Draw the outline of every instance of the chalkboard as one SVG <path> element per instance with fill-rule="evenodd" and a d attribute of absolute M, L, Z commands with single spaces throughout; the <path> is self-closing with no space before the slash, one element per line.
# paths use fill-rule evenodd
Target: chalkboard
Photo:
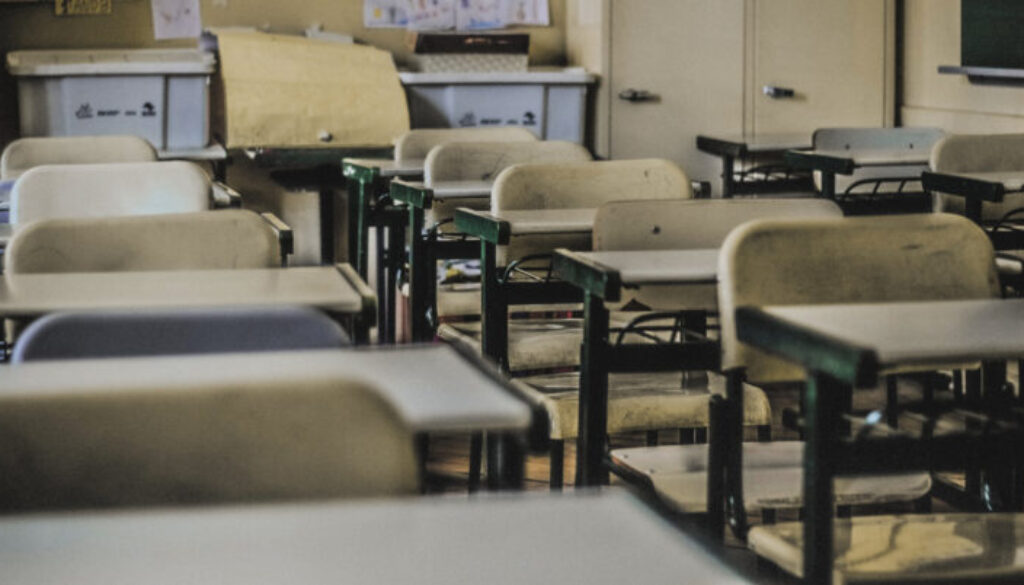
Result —
<path fill-rule="evenodd" d="M 961 0 L 961 66 L 966 67 L 984 67 L 1024 69 L 1024 0 Z"/>

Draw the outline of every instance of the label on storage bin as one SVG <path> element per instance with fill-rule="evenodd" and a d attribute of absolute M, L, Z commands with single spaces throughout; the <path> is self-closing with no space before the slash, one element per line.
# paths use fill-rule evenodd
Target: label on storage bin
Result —
<path fill-rule="evenodd" d="M 100 78 L 71 77 L 61 80 L 66 86 L 68 135 L 121 134 L 134 134 L 145 138 L 157 148 L 162 148 L 162 139 L 164 108 L 164 82 L 161 76 L 109 76 Z"/>

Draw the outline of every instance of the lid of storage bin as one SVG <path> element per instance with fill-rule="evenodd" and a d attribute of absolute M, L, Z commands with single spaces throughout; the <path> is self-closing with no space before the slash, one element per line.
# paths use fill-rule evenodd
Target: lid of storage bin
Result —
<path fill-rule="evenodd" d="M 128 74 L 138 75 L 153 74 L 210 74 L 214 71 L 215 59 L 212 53 L 191 49 L 163 49 L 109 50 L 94 50 L 14 51 L 7 54 L 7 68 L 12 75 L 19 76 L 121 75 Z"/>
<path fill-rule="evenodd" d="M 590 84 L 597 80 L 595 76 L 578 67 L 568 68 L 532 68 L 524 72 L 441 72 L 431 73 L 400 71 L 399 76 L 404 85 L 429 85 L 494 84 L 543 84 L 547 85 L 570 84 Z"/>

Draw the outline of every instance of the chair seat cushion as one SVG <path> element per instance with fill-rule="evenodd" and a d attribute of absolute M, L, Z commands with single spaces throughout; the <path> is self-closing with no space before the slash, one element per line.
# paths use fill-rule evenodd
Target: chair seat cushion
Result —
<path fill-rule="evenodd" d="M 707 445 L 674 445 L 659 447 L 648 447 L 614 450 L 611 455 L 615 461 L 649 478 L 657 495 L 670 505 L 685 513 L 700 513 L 706 511 L 707 465 Z M 772 442 L 744 444 L 744 496 L 747 509 L 753 511 L 776 508 L 796 508 L 802 506 L 803 443 L 796 441 L 776 441 Z M 924 471 L 899 474 L 841 477 L 835 481 L 835 496 L 837 505 L 856 505 L 911 501 L 926 495 L 931 489 L 931 476 Z"/>
<path fill-rule="evenodd" d="M 843 577 L 836 582 L 892 582 L 896 581 L 961 583 L 984 577 L 1000 577 L 999 583 L 1024 582 L 1024 558 L 1017 553 L 1017 546 L 1024 534 L 1024 514 L 963 514 L 865 516 L 835 520 L 835 570 Z M 787 522 L 752 528 L 748 535 L 749 548 L 793 575 L 802 576 L 802 523 Z"/>
<path fill-rule="evenodd" d="M 700 428 L 708 426 L 708 399 L 712 393 L 725 394 L 725 377 L 714 374 L 671 372 L 614 374 L 609 376 L 609 403 L 607 428 L 609 433 L 676 428 Z M 578 435 L 579 375 L 576 371 L 516 378 L 513 382 L 545 408 L 551 423 L 551 439 L 562 440 L 574 438 Z M 771 423 L 771 407 L 764 392 L 752 386 L 745 386 L 745 425 L 765 425 Z"/>
<path fill-rule="evenodd" d="M 509 321 L 509 337 L 508 350 L 509 370 L 513 372 L 532 372 L 562 368 L 572 368 L 580 365 L 580 350 L 583 334 L 583 320 L 576 318 L 548 319 L 542 318 L 516 318 Z M 477 352 L 481 352 L 481 321 L 466 322 L 451 322 L 443 324 L 438 328 L 438 336 L 446 341 L 463 344 Z M 610 313 L 610 328 L 622 328 L 641 313 L 624 311 Z M 571 305 L 531 305 L 530 309 L 539 312 L 561 312 L 574 307 Z M 634 334 L 626 335 L 625 341 L 632 343 L 651 343 L 650 339 Z"/>

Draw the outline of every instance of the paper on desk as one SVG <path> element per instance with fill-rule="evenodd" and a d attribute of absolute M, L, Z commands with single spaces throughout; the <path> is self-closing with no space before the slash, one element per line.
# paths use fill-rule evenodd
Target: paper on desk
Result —
<path fill-rule="evenodd" d="M 363 45 L 332 43 L 292 36 L 224 29 L 212 31 L 217 35 L 220 54 L 220 73 L 213 91 L 213 126 L 228 148 L 249 147 L 386 147 L 410 128 L 405 96 L 390 53 Z"/>
<path fill-rule="evenodd" d="M 199 0 L 151 0 L 154 31 L 154 36 L 156 40 L 179 38 L 198 38 L 201 33 L 201 24 Z"/>

